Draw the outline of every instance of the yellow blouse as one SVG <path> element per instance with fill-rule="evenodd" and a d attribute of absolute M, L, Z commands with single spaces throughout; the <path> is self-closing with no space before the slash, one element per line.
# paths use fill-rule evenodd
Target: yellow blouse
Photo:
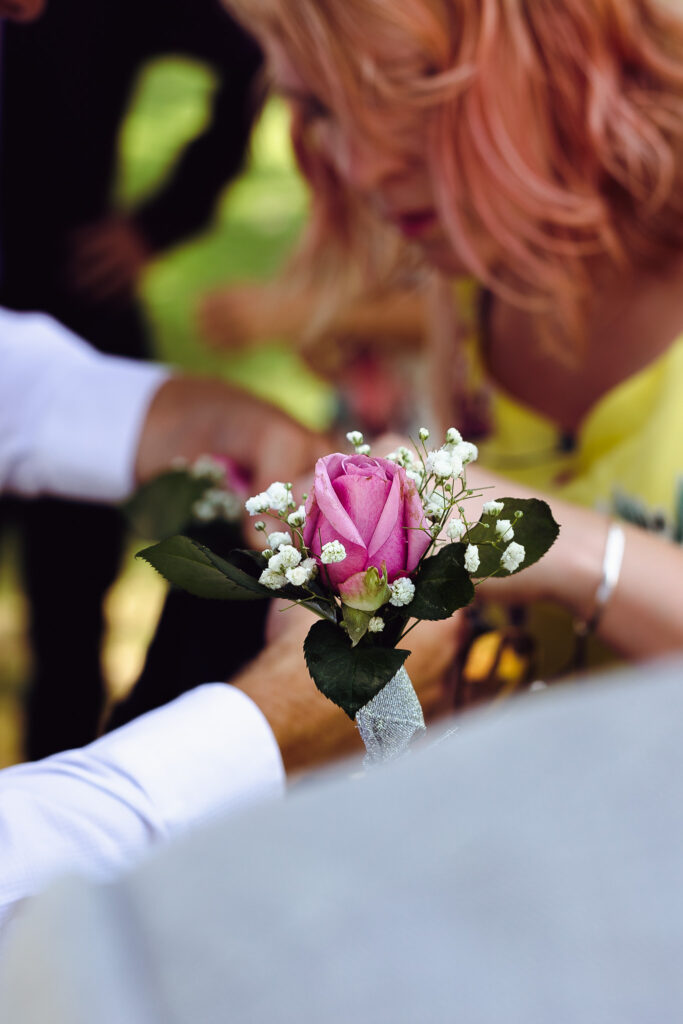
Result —
<path fill-rule="evenodd" d="M 491 426 L 490 436 L 479 444 L 481 465 L 534 489 L 603 511 L 683 543 L 683 336 L 650 364 L 603 396 L 588 415 L 574 438 L 561 438 L 556 425 L 488 382 Z M 529 627 L 538 640 L 537 675 L 547 679 L 567 669 L 573 663 L 574 635 L 565 612 L 546 607 L 530 611 Z M 474 321 L 465 348 L 475 384 L 484 380 Z M 593 665 L 614 659 L 598 642 L 590 641 L 589 660 Z"/>

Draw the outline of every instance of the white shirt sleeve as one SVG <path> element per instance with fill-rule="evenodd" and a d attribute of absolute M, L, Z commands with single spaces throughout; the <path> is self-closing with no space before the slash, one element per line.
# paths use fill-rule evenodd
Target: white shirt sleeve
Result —
<path fill-rule="evenodd" d="M 105 881 L 135 863 L 154 845 L 179 832 L 248 803 L 282 794 L 285 776 L 280 752 L 273 734 L 260 709 L 242 691 L 225 684 L 206 684 L 80 749 L 0 771 L 0 930 L 20 901 L 44 888 L 56 876 L 75 873 Z"/>
<path fill-rule="evenodd" d="M 100 354 L 57 322 L 42 314 L 19 314 L 0 309 L 0 489 L 28 495 L 45 494 L 118 502 L 132 490 L 134 464 L 141 429 L 151 400 L 170 371 L 159 366 Z"/>

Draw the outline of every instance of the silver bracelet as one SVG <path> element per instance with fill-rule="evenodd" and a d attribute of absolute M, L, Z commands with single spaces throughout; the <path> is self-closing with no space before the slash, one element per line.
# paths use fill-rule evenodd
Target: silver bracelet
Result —
<path fill-rule="evenodd" d="M 622 565 L 625 546 L 625 534 L 621 524 L 612 521 L 608 530 L 603 557 L 601 578 L 595 594 L 594 610 L 588 618 L 576 620 L 574 624 L 575 631 L 578 636 L 586 636 L 594 632 L 619 579 Z"/>

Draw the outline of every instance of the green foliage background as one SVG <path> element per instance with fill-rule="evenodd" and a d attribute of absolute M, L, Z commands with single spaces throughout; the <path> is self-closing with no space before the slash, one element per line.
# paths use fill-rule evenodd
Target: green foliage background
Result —
<path fill-rule="evenodd" d="M 273 338 L 266 347 L 240 355 L 218 356 L 204 349 L 193 322 L 198 297 L 208 289 L 227 282 L 270 277 L 281 267 L 298 234 L 307 212 L 307 192 L 295 168 L 289 142 L 287 112 L 280 101 L 270 100 L 253 135 L 248 170 L 232 185 L 226 188 L 217 205 L 214 220 L 206 232 L 161 257 L 147 272 L 140 291 L 160 358 L 179 366 L 226 377 L 281 405 L 312 426 L 325 424 L 331 408 L 330 390 L 307 370 L 281 338 Z M 184 145 L 201 131 L 206 121 L 215 80 L 205 67 L 185 60 L 165 59 L 151 64 L 142 77 L 122 134 L 115 202 L 128 209 L 158 187 Z"/>

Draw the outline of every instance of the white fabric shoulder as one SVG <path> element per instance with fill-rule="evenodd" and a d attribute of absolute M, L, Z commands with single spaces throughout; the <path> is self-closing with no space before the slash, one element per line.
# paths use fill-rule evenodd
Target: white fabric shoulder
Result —
<path fill-rule="evenodd" d="M 275 738 L 261 710 L 241 691 L 227 684 L 206 684 L 82 748 L 0 771 L 0 928 L 18 903 L 44 888 L 48 882 L 59 875 L 76 873 L 104 881 L 137 862 L 151 847 L 177 833 L 256 800 L 279 795 L 284 789 L 284 768 Z"/>
<path fill-rule="evenodd" d="M 0 308 L 0 489 L 33 496 L 42 493 L 114 502 L 125 497 L 133 486 L 133 470 L 140 433 L 151 399 L 170 371 L 160 367 L 99 353 L 50 317 L 40 314 L 13 313 Z"/>

